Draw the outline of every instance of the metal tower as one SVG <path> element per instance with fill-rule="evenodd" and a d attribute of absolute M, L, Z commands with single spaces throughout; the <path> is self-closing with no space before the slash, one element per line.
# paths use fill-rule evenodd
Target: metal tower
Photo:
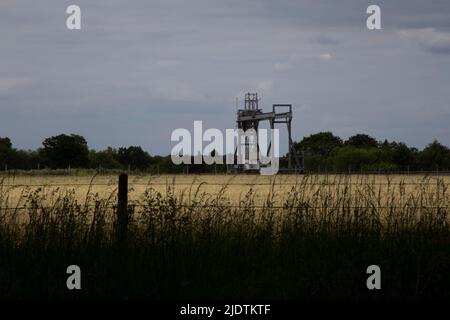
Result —
<path fill-rule="evenodd" d="M 245 100 L 244 109 L 237 109 L 237 128 L 245 131 L 251 129 L 258 131 L 260 121 L 269 121 L 271 130 L 275 128 L 275 124 L 286 124 L 288 133 L 288 170 L 293 170 L 292 165 L 294 159 L 297 166 L 297 171 L 302 171 L 303 169 L 299 159 L 293 147 L 292 134 L 292 104 L 273 104 L 271 112 L 264 112 L 259 107 L 258 93 L 247 93 L 245 96 Z M 239 165 L 235 168 L 239 171 L 247 171 L 257 169 L 259 169 L 259 158 L 258 160 L 258 165 L 254 167 Z M 268 155 L 272 147 L 272 141 L 270 141 L 268 149 Z M 237 150 L 236 149 L 235 155 L 236 157 Z"/>

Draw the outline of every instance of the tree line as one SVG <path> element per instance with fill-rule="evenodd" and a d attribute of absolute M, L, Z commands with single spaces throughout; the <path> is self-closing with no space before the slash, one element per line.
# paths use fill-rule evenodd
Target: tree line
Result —
<path fill-rule="evenodd" d="M 365 134 L 359 134 L 352 136 L 345 141 L 330 132 L 319 132 L 294 143 L 294 148 L 298 156 L 304 157 L 303 161 L 306 172 L 387 171 L 391 172 L 400 171 L 450 171 L 450 149 L 437 141 L 433 141 L 422 150 L 412 147 L 400 142 L 379 141 Z M 62 169 L 72 168 L 101 169 L 136 170 L 158 173 L 179 173 L 188 172 L 195 173 L 222 172 L 226 171 L 226 165 L 176 165 L 172 163 L 170 155 L 165 156 L 151 155 L 139 146 L 132 146 L 116 148 L 109 147 L 100 151 L 89 149 L 86 139 L 80 135 L 72 134 L 63 134 L 47 138 L 42 142 L 42 146 L 36 150 L 17 150 L 8 137 L 0 138 L 0 169 L 11 170 Z M 280 159 L 280 166 L 287 167 L 287 154 Z"/>
<path fill-rule="evenodd" d="M 450 171 L 450 149 L 436 140 L 427 145 L 423 150 L 407 146 L 405 143 L 385 140 L 381 142 L 366 134 L 357 134 L 344 141 L 339 137 L 334 135 L 330 132 L 321 132 L 304 138 L 300 142 L 294 143 L 294 147 L 297 152 L 304 153 L 305 168 L 310 171 L 320 172 L 329 171 L 333 172 L 358 171 L 372 172 L 379 171 L 385 172 L 402 171 Z"/>
<path fill-rule="evenodd" d="M 67 135 L 63 134 L 44 139 L 42 146 L 36 150 L 20 150 L 13 148 L 11 141 L 8 137 L 0 138 L 0 171 L 4 168 L 9 170 L 18 169 L 24 170 L 47 169 L 65 169 L 69 168 L 100 169 L 141 170 L 161 170 L 161 172 L 172 172 L 176 173 L 180 168 L 172 164 L 170 156 L 151 156 L 139 146 L 134 146 L 115 148 L 110 147 L 100 151 L 89 149 L 86 139 L 82 136 L 74 134 Z"/>

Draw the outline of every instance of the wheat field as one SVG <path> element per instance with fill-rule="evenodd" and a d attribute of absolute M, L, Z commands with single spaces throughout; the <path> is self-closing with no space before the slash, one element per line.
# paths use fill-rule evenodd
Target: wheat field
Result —
<path fill-rule="evenodd" d="M 287 201 L 294 191 L 302 194 L 302 200 L 322 205 L 320 196 L 338 196 L 343 193 L 356 204 L 364 203 L 371 206 L 375 203 L 379 206 L 390 204 L 394 201 L 403 204 L 414 200 L 416 205 L 437 204 L 448 205 L 450 194 L 450 176 L 400 175 L 280 175 L 274 176 L 241 175 L 129 175 L 129 200 L 131 204 L 141 202 L 149 191 L 165 194 L 172 192 L 178 200 L 188 204 L 196 197 L 205 200 L 215 198 L 220 194 L 221 200 L 232 205 L 239 205 L 246 197 L 251 196 L 256 206 L 262 206 L 270 199 L 272 205 L 281 205 Z M 0 176 L 0 184 L 3 202 L 1 206 L 10 208 L 22 207 L 29 194 L 39 190 L 44 205 L 51 205 L 56 197 L 70 194 L 81 203 L 85 202 L 87 198 L 94 196 L 99 199 L 108 199 L 113 202 L 117 188 L 118 177 L 114 175 L 102 175 L 92 176 L 82 175 L 56 176 L 36 175 L 26 176 L 22 175 L 12 176 Z"/>

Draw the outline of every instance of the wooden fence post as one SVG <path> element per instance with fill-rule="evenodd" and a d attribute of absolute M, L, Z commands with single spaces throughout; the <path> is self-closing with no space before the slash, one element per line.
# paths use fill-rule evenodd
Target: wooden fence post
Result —
<path fill-rule="evenodd" d="M 128 182 L 128 174 L 120 174 L 119 178 L 118 195 L 117 219 L 117 227 L 116 231 L 117 235 L 117 240 L 121 242 L 125 241 L 127 236 L 128 224 Z"/>

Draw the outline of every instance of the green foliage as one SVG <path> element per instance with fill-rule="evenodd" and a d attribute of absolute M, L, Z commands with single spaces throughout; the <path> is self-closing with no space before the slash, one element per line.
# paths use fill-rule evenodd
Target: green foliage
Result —
<path fill-rule="evenodd" d="M 138 169 L 143 170 L 148 168 L 151 164 L 151 160 L 152 160 L 150 156 L 147 152 L 143 151 L 141 147 L 137 146 L 131 146 L 127 148 L 119 148 L 117 155 L 117 160 L 125 167 L 132 169 Z"/>
<path fill-rule="evenodd" d="M 365 134 L 358 134 L 348 138 L 348 140 L 346 140 L 344 144 L 347 146 L 351 146 L 357 148 L 377 148 L 378 144 L 377 140 Z"/>
<path fill-rule="evenodd" d="M 33 151 L 17 150 L 12 147 L 12 141 L 8 138 L 0 138 L 0 169 L 6 168 L 11 169 L 25 169 L 27 170 L 32 169 L 34 164 L 40 163 L 40 156 L 38 151 Z"/>
<path fill-rule="evenodd" d="M 442 144 L 435 140 L 434 142 L 430 144 L 420 153 L 419 158 L 419 166 L 425 170 L 450 170 L 450 149 Z"/>
<path fill-rule="evenodd" d="M 374 148 L 366 149 L 357 148 L 349 146 L 346 146 L 335 150 L 332 157 L 333 170 L 338 171 L 359 171 L 363 169 L 363 167 L 376 163 L 378 154 L 378 150 Z"/>
<path fill-rule="evenodd" d="M 373 138 L 364 134 L 358 134 L 353 136 L 346 140 L 344 144 L 339 144 L 337 139 L 329 133 L 320 133 L 305 138 L 295 145 L 297 152 L 305 151 L 305 167 L 308 172 L 325 172 L 372 171 L 383 172 L 406 171 L 431 171 L 435 170 L 446 171 L 450 170 L 450 149 L 436 141 L 427 146 L 424 150 L 420 151 L 415 148 L 408 147 L 405 143 L 399 142 L 389 142 L 386 140 L 380 144 Z"/>
<path fill-rule="evenodd" d="M 414 148 L 409 148 L 406 144 L 402 143 L 395 143 L 397 142 L 387 143 L 387 140 L 381 147 L 384 153 L 389 156 L 391 161 L 396 164 L 399 170 L 407 171 L 408 170 L 418 170 L 417 164 L 418 154 L 418 150 Z"/>
<path fill-rule="evenodd" d="M 373 138 L 365 134 L 358 134 L 350 137 L 343 143 L 341 138 L 334 135 L 330 132 L 321 132 L 304 138 L 299 142 L 295 142 L 294 147 L 298 154 L 304 154 L 305 170 L 311 172 L 331 172 L 366 171 L 388 172 L 401 171 L 450 171 L 450 149 L 436 141 L 430 144 L 422 151 L 412 148 L 401 142 L 378 142 Z M 19 169 L 27 170 L 41 168 L 66 169 L 69 165 L 73 168 L 92 168 L 96 169 L 137 170 L 158 173 L 203 173 L 226 172 L 226 165 L 208 165 L 204 164 L 194 165 L 173 165 L 170 156 L 152 156 L 138 146 L 122 147 L 118 149 L 109 147 L 103 151 L 89 150 L 85 138 L 78 135 L 60 135 L 45 139 L 43 143 L 44 147 L 35 151 L 15 150 L 9 138 L 0 138 L 0 168 Z M 280 166 L 287 167 L 287 156 L 280 158 Z"/>
<path fill-rule="evenodd" d="M 12 145 L 11 141 L 8 137 L 2 138 L 0 136 L 0 153 L 4 153 L 9 151 L 12 150 Z"/>
<path fill-rule="evenodd" d="M 90 151 L 89 156 L 91 167 L 95 168 L 118 169 L 120 169 L 122 166 L 118 159 L 118 153 L 116 149 L 109 147 L 105 150 L 100 151 L 92 150 Z"/>
<path fill-rule="evenodd" d="M 299 151 L 303 151 L 309 154 L 314 155 L 318 155 L 324 157 L 328 156 L 334 148 L 342 146 L 342 139 L 334 135 L 330 132 L 319 132 L 321 133 L 313 134 L 308 137 L 303 138 L 299 143 L 294 143 L 294 148 Z"/>
<path fill-rule="evenodd" d="M 0 164 L 3 168 L 8 162 L 8 160 L 10 155 L 12 151 L 12 144 L 9 138 L 1 138 L 0 136 Z"/>
<path fill-rule="evenodd" d="M 45 163 L 48 167 L 56 169 L 57 168 L 66 168 L 68 167 L 81 168 L 89 166 L 89 151 L 87 143 L 84 137 L 75 134 L 67 135 L 64 134 L 56 136 L 50 137 L 44 140 L 43 143 L 42 155 Z"/>

